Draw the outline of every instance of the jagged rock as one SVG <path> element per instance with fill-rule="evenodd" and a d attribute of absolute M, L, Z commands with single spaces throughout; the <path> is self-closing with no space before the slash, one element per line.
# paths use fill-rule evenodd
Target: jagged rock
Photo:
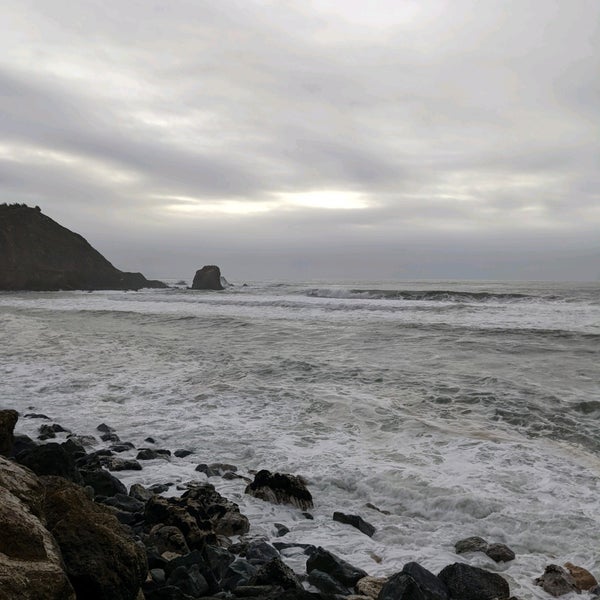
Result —
<path fill-rule="evenodd" d="M 507 600 L 510 596 L 509 586 L 505 579 L 496 573 L 492 573 L 476 567 L 461 563 L 455 563 L 446 567 L 438 574 L 438 578 L 445 584 L 452 598 L 460 598 L 460 600 Z"/>
<path fill-rule="evenodd" d="M 135 447 L 133 443 L 129 442 L 121 442 L 119 443 L 113 444 L 108 448 L 113 452 L 120 453 L 135 449 Z"/>
<path fill-rule="evenodd" d="M 335 511 L 333 515 L 333 520 L 342 523 L 350 525 L 356 528 L 367 536 L 372 537 L 376 531 L 374 526 L 367 522 L 361 517 L 357 515 L 350 515 Z"/>
<path fill-rule="evenodd" d="M 117 494 L 126 494 L 127 492 L 125 485 L 110 473 L 104 469 L 94 470 L 88 470 L 82 469 L 80 471 L 84 485 L 92 487 L 96 496 L 102 496 L 109 497 L 114 496 Z"/>
<path fill-rule="evenodd" d="M 358 593 L 373 599 L 377 599 L 383 587 L 387 580 L 386 578 L 380 578 L 368 576 L 362 578 L 355 584 L 355 588 Z"/>
<path fill-rule="evenodd" d="M 254 481 L 246 487 L 245 493 L 260 499 L 278 504 L 291 504 L 303 510 L 305 510 L 313 507 L 312 496 L 306 487 L 305 483 L 300 477 L 287 474 L 273 473 L 267 470 L 261 470 L 255 476 Z"/>
<path fill-rule="evenodd" d="M 326 573 L 347 587 L 353 587 L 359 580 L 368 575 L 366 572 L 361 569 L 357 568 L 321 547 L 318 547 L 314 553 L 307 559 L 306 568 L 308 573 L 315 569 L 319 570 Z"/>
<path fill-rule="evenodd" d="M 209 586 L 206 580 L 202 574 L 198 565 L 195 564 L 190 566 L 180 566 L 173 570 L 167 581 L 167 585 L 176 587 L 186 594 L 193 598 L 197 598 L 206 594 L 209 590 Z"/>
<path fill-rule="evenodd" d="M 192 289 L 199 290 L 222 290 L 224 289 L 221 283 L 221 275 L 219 267 L 214 265 L 205 265 L 201 269 L 196 271 L 192 285 Z"/>
<path fill-rule="evenodd" d="M 129 495 L 134 498 L 140 501 L 145 503 L 151 498 L 155 495 L 154 493 L 140 484 L 132 484 L 132 485 L 129 491 Z"/>
<path fill-rule="evenodd" d="M 242 558 L 237 558 L 229 564 L 224 576 L 221 581 L 221 586 L 226 590 L 232 590 L 241 585 L 247 585 L 252 578 L 258 571 L 257 567 L 253 565 L 248 561 Z"/>
<path fill-rule="evenodd" d="M 119 443 L 121 442 L 120 438 L 116 433 L 112 432 L 108 432 L 100 435 L 100 439 L 105 442 L 109 442 L 115 444 Z"/>
<path fill-rule="evenodd" d="M 167 552 L 173 552 L 180 555 L 190 554 L 190 550 L 183 534 L 177 527 L 159 524 L 152 528 L 148 538 L 147 545 L 151 545 L 155 547 L 160 554 Z"/>
<path fill-rule="evenodd" d="M 145 553 L 109 512 L 89 499 L 82 488 L 58 477 L 42 477 L 46 490 L 46 502 L 45 506 L 48 528 L 57 541 L 63 555 L 66 571 L 78 597 L 92 599 L 110 598 L 114 600 L 135 600 L 146 577 L 147 567 Z"/>
<path fill-rule="evenodd" d="M 564 565 L 573 578 L 578 588 L 585 591 L 593 589 L 598 583 L 595 577 L 590 572 L 583 568 L 575 565 L 569 562 Z"/>
<path fill-rule="evenodd" d="M 219 582 L 224 576 L 229 566 L 235 559 L 231 552 L 218 546 L 209 545 L 207 544 L 204 549 L 203 552 L 205 563 L 214 575 Z"/>
<path fill-rule="evenodd" d="M 273 526 L 275 527 L 276 531 L 276 537 L 282 537 L 286 535 L 286 534 L 290 532 L 289 528 L 284 525 L 280 523 L 274 523 Z"/>
<path fill-rule="evenodd" d="M 402 571 L 391 577 L 383 586 L 377 600 L 449 600 L 449 593 L 445 584 L 432 573 L 415 562 L 409 562 L 404 566 Z"/>
<path fill-rule="evenodd" d="M 138 500 L 124 493 L 118 493 L 110 497 L 104 498 L 101 501 L 104 505 L 113 507 L 123 512 L 136 513 L 141 513 L 144 511 L 145 503 Z"/>
<path fill-rule="evenodd" d="M 277 585 L 284 589 L 302 589 L 302 585 L 292 569 L 285 564 L 279 557 L 274 557 L 269 561 L 260 566 L 257 572 L 253 575 L 249 581 L 249 585 Z"/>
<path fill-rule="evenodd" d="M 540 586 L 548 593 L 556 597 L 575 591 L 580 594 L 580 589 L 579 589 L 574 578 L 569 572 L 559 565 L 550 564 L 546 567 L 543 575 L 535 580 L 536 585 Z"/>
<path fill-rule="evenodd" d="M 149 281 L 141 273 L 128 273 L 118 270 L 98 252 L 81 236 L 68 230 L 37 210 L 23 205 L 0 205 L 0 290 L 119 289 L 139 289 L 145 287 L 167 287 L 163 282 Z"/>
<path fill-rule="evenodd" d="M 9 457 L 18 457 L 21 453 L 25 453 L 38 446 L 38 443 L 26 435 L 14 435 L 13 442 L 12 450 Z"/>
<path fill-rule="evenodd" d="M 0 599 L 5 600 L 75 600 L 75 593 L 62 567 L 62 558 L 55 540 L 45 527 L 43 521 L 44 487 L 31 471 L 0 457 Z"/>
<path fill-rule="evenodd" d="M 515 554 L 509 547 L 504 544 L 498 543 L 489 544 L 489 545 L 485 551 L 485 554 L 491 558 L 496 562 L 507 562 L 512 560 L 515 558 Z"/>
<path fill-rule="evenodd" d="M 314 569 L 309 573 L 308 578 L 309 583 L 325 594 L 329 594 L 343 596 L 348 596 L 350 592 L 348 588 L 342 584 L 330 575 L 317 569 Z"/>
<path fill-rule="evenodd" d="M 280 554 L 278 550 L 268 543 L 262 540 L 253 542 L 247 545 L 245 551 L 245 558 L 255 565 L 261 565 L 266 563 L 275 558 L 279 558 Z"/>
<path fill-rule="evenodd" d="M 67 452 L 63 446 L 57 443 L 50 443 L 36 446 L 25 452 L 21 452 L 17 458 L 19 463 L 29 468 L 39 476 L 48 475 L 60 476 L 76 483 L 81 483 L 81 476 L 76 466 L 73 456 Z"/>
<path fill-rule="evenodd" d="M 14 428 L 18 419 L 18 412 L 10 409 L 0 410 L 0 455 L 5 456 L 11 455 L 14 441 Z"/>

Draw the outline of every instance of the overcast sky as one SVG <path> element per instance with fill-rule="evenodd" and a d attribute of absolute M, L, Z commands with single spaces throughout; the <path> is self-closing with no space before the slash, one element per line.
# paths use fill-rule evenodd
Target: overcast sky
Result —
<path fill-rule="evenodd" d="M 83 236 L 120 269 L 143 271 L 148 277 L 189 277 L 204 264 L 218 263 L 227 279 L 400 279 L 425 278 L 544 279 L 600 279 L 600 2 L 596 0 L 271 0 L 82 0 L 1 0 L 0 15 L 0 202 L 26 202 Z"/>

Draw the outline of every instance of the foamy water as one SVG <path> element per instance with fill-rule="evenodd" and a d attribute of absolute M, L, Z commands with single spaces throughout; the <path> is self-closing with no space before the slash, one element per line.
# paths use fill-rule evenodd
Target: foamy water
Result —
<path fill-rule="evenodd" d="M 574 562 L 600 575 L 600 516 L 598 508 L 600 385 L 600 285 L 417 283 L 398 284 L 306 285 L 255 284 L 215 293 L 178 289 L 136 292 L 3 293 L 0 297 L 0 403 L 23 412 L 43 412 L 78 434 L 93 434 L 101 421 L 113 426 L 121 438 L 143 448 L 148 434 L 158 441 L 157 447 L 193 449 L 193 456 L 143 462 L 144 471 L 123 474 L 124 483 L 179 483 L 205 477 L 193 470 L 199 462 L 232 462 L 244 474 L 253 469 L 266 468 L 305 475 L 315 500 L 314 520 L 307 520 L 296 509 L 274 506 L 243 495 L 244 482 L 210 478 L 220 491 L 238 503 L 252 523 L 252 534 L 274 536 L 273 522 L 285 523 L 292 531 L 280 541 L 321 544 L 374 575 L 389 575 L 413 559 L 435 572 L 451 562 L 462 561 L 502 573 L 511 582 L 511 593 L 525 598 L 548 597 L 532 583 L 547 563 Z M 510 564 L 498 565 L 482 554 L 456 556 L 453 543 L 471 534 L 508 544 L 518 555 Z M 378 529 L 373 539 L 330 519 L 334 510 L 359 514 Z M 21 418 L 19 430 L 33 435 L 41 422 Z M 300 572 L 307 558 L 290 550 L 287 561 Z M 391 514 L 386 515 L 366 506 L 368 502 Z"/>

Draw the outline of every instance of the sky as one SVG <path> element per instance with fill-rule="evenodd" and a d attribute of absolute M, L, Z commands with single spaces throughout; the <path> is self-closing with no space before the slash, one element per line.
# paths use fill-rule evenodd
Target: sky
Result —
<path fill-rule="evenodd" d="M 203 264 L 218 264 L 227 280 L 398 280 L 417 279 L 600 280 L 600 2 L 596 0 L 173 0 L 157 2 L 150 0 L 3 0 L 0 9 L 0 202 L 25 202 L 83 236 L 118 268 L 155 277 L 190 278 Z"/>

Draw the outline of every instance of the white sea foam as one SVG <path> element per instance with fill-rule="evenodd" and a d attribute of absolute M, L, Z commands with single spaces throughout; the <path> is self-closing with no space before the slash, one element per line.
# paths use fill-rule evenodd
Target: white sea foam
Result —
<path fill-rule="evenodd" d="M 274 536 L 273 522 L 284 523 L 292 531 L 281 540 L 323 545 L 374 575 L 390 574 L 413 559 L 435 572 L 458 559 L 502 573 L 511 582 L 511 593 L 528 599 L 546 596 L 532 581 L 548 563 L 573 562 L 600 574 L 600 518 L 597 511 L 599 463 L 595 413 L 575 408 L 598 398 L 600 309 L 592 292 L 554 294 L 547 290 L 517 288 L 533 296 L 525 302 L 464 302 L 465 309 L 452 309 L 456 302 L 342 297 L 309 296 L 306 286 L 251 286 L 213 294 L 186 290 L 0 295 L 0 390 L 3 405 L 46 414 L 79 434 L 93 434 L 100 421 L 115 427 L 121 438 L 143 448 L 150 434 L 160 447 L 193 449 L 193 456 L 145 462 L 143 471 L 123 474 L 126 483 L 184 482 L 205 477 L 193 470 L 198 462 L 232 462 L 245 474 L 260 467 L 305 475 L 315 499 L 314 520 L 306 520 L 297 509 L 271 505 L 244 495 L 244 481 L 209 479 L 251 518 L 253 534 Z M 500 566 L 481 554 L 456 556 L 452 544 L 470 534 L 506 543 L 517 552 L 517 560 Z M 330 519 L 334 510 L 360 514 L 378 529 L 373 539 Z M 302 571 L 305 557 L 290 549 L 285 560 Z M 21 418 L 19 429 L 34 435 L 40 421 Z M 366 506 L 368 502 L 391 514 L 387 515 Z"/>

